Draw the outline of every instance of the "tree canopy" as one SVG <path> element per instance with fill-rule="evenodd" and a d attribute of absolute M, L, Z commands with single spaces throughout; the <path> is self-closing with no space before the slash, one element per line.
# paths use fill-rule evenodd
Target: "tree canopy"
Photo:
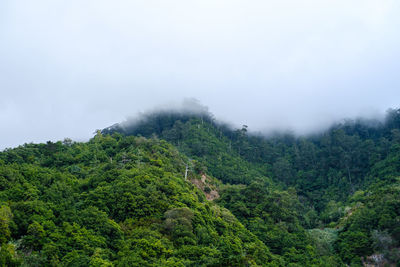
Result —
<path fill-rule="evenodd" d="M 27 144 L 0 152 L 0 265 L 5 266 L 284 266 L 357 266 L 373 261 L 373 254 L 387 264 L 399 262 L 400 220 L 400 110 L 389 110 L 385 121 L 345 121 L 320 134 L 300 137 L 285 133 L 268 137 L 252 134 L 245 125 L 239 130 L 215 121 L 211 113 L 156 112 L 146 115 L 132 124 L 118 124 L 100 131 L 88 142 L 74 142 L 69 139 L 41 144 Z M 208 201 L 206 195 L 215 192 L 215 200 Z M 184 176 L 188 169 L 188 180 Z"/>

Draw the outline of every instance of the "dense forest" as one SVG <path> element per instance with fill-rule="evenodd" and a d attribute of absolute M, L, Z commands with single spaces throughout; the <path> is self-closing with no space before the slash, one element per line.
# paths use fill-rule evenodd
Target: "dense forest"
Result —
<path fill-rule="evenodd" d="M 357 119 L 335 124 L 322 133 L 306 136 L 296 136 L 288 132 L 267 136 L 250 132 L 245 124 L 239 130 L 218 121 L 205 109 L 197 112 L 184 111 L 152 112 L 143 115 L 138 119 L 117 124 L 97 132 L 89 142 L 74 142 L 70 139 L 42 144 L 27 144 L 0 152 L 0 265 L 5 266 L 362 266 L 396 266 L 400 261 L 400 109 L 389 110 L 384 121 Z"/>

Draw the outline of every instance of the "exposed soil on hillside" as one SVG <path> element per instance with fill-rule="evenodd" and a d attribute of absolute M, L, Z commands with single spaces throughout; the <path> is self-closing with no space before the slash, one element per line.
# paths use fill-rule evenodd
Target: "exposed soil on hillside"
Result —
<path fill-rule="evenodd" d="M 219 198 L 219 194 L 215 186 L 211 184 L 211 180 L 205 174 L 201 174 L 201 179 L 197 179 L 193 178 L 194 179 L 189 179 L 189 181 L 202 191 L 205 195 L 207 200 L 211 201 L 215 199 Z"/>

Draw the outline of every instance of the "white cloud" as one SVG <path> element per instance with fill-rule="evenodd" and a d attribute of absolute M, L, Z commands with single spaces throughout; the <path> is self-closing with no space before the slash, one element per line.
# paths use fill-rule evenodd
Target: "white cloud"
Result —
<path fill-rule="evenodd" d="M 30 140 L 30 134 L 35 133 L 35 141 L 71 137 L 90 137 L 93 130 L 119 121 L 130 115 L 170 101 L 179 101 L 186 97 L 196 97 L 219 117 L 232 121 L 239 125 L 245 123 L 254 129 L 266 129 L 290 127 L 301 132 L 318 128 L 323 122 L 347 116 L 356 116 L 367 110 L 383 111 L 393 106 L 400 97 L 398 71 L 400 62 L 399 43 L 400 2 L 385 0 L 330 1 L 310 0 L 276 1 L 212 0 L 196 1 L 108 1 L 104 0 L 80 1 L 53 1 L 3 0 L 0 4 L 0 108 L 13 103 L 13 108 L 2 114 L 0 123 L 7 126 L 10 132 L 2 130 L 0 147 L 17 145 L 23 140 Z M 5 119 L 9 115 L 16 118 L 13 123 Z"/>

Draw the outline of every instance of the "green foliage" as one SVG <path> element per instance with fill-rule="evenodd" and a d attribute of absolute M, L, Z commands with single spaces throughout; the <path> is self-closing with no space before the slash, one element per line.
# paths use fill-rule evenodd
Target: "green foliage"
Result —
<path fill-rule="evenodd" d="M 235 216 L 253 233 L 270 248 L 273 253 L 283 256 L 286 264 L 302 262 L 303 265 L 310 265 L 314 263 L 315 250 L 311 239 L 303 227 L 300 222 L 305 221 L 303 215 L 299 213 L 304 209 L 298 199 L 294 190 L 284 191 L 268 191 L 267 187 L 260 182 L 254 182 L 247 187 L 233 186 L 227 186 L 221 192 L 221 198 L 217 201 L 232 211 Z"/>
<path fill-rule="evenodd" d="M 12 244 L 2 244 L 0 248 L 0 266 L 9 266 L 7 267 L 21 266 L 22 262 L 22 261 L 18 256 L 16 253 L 16 250 L 14 245 Z"/>
<path fill-rule="evenodd" d="M 379 229 L 385 229 L 398 223 L 394 209 L 382 211 L 365 208 L 358 211 L 358 205 L 369 192 L 364 191 L 371 185 L 380 180 L 389 185 L 400 175 L 399 110 L 389 110 L 385 121 L 348 120 L 333 126 L 327 131 L 317 135 L 305 137 L 296 137 L 290 133 L 279 134 L 268 138 L 247 133 L 247 125 L 236 131 L 227 126 L 215 122 L 209 113 L 204 121 L 204 114 L 152 113 L 138 123 L 122 128 L 118 126 L 106 129 L 111 132 L 118 131 L 125 134 L 141 134 L 147 136 L 151 133 L 176 145 L 180 151 L 206 166 L 209 173 L 226 183 L 235 184 L 243 184 L 244 186 L 224 186 L 220 192 L 221 198 L 218 203 L 228 208 L 249 230 L 254 233 L 274 252 L 295 264 L 300 261 L 296 259 L 296 255 L 309 255 L 304 257 L 310 259 L 315 251 L 320 254 L 335 258 L 334 262 L 341 262 L 332 253 L 333 235 L 317 231 L 305 232 L 304 227 L 311 228 L 326 225 L 334 227 L 348 223 L 356 217 L 351 230 L 364 241 L 360 248 L 353 246 L 336 246 L 339 254 L 345 261 L 359 264 L 361 255 L 366 256 L 371 252 L 371 229 L 367 224 L 378 225 Z M 355 237 L 340 232 L 337 244 L 345 243 Z M 296 189 L 298 196 L 287 197 L 287 191 L 291 185 Z M 283 202 L 274 202 L 278 194 L 278 199 L 290 200 L 287 205 Z M 376 199 L 371 202 L 386 205 Z M 307 251 L 307 245 L 315 248 Z M 341 253 L 347 249 L 350 253 Z"/>
<path fill-rule="evenodd" d="M 384 123 L 358 120 L 335 125 L 325 132 L 314 136 L 300 137 L 287 133 L 266 137 L 250 134 L 246 125 L 236 130 L 214 121 L 213 116 L 205 109 L 198 113 L 169 112 L 148 114 L 133 124 L 125 123 L 99 131 L 88 143 L 77 143 L 70 140 L 40 144 L 28 144 L 0 152 L 0 266 L 267 266 L 358 266 L 362 265 L 362 259 L 374 253 L 380 253 L 388 263 L 400 262 L 398 247 L 400 243 L 399 211 L 400 141 L 400 110 L 390 110 Z M 207 201 L 203 193 L 189 181 L 200 180 L 204 174 L 216 183 L 202 188 L 207 194 L 217 189 L 220 197 L 214 202 Z M 188 182 L 183 178 L 188 166 Z"/>
<path fill-rule="evenodd" d="M 370 255 L 374 252 L 379 253 L 383 253 L 387 259 L 393 262 L 398 262 L 400 258 L 394 253 L 400 243 L 400 229 L 399 225 L 400 219 L 400 178 L 396 178 L 392 183 L 387 183 L 383 181 L 379 181 L 370 186 L 362 196 L 359 194 L 351 199 L 358 202 L 352 204 L 354 207 L 352 211 L 344 221 L 344 225 L 343 230 L 339 233 L 339 237 L 336 244 L 340 256 L 347 262 L 351 262 L 355 260 L 359 260 L 360 256 Z"/>
<path fill-rule="evenodd" d="M 339 254 L 344 261 L 348 262 L 352 262 L 357 256 L 359 257 L 363 255 L 368 255 L 372 253 L 371 242 L 366 234 L 362 232 L 358 231 L 349 231 L 340 234 L 338 241 L 338 248 Z"/>
<path fill-rule="evenodd" d="M 334 244 L 337 239 L 338 235 L 338 229 L 326 228 L 324 229 L 315 229 L 309 230 L 310 235 L 315 245 L 317 253 L 322 256 L 327 256 L 334 255 L 335 251 L 334 248 Z"/>
<path fill-rule="evenodd" d="M 11 234 L 9 227 L 9 225 L 12 219 L 12 215 L 13 216 L 9 207 L 5 205 L 1 205 L 3 206 L 0 206 L 0 246 L 4 245 L 9 239 Z"/>
<path fill-rule="evenodd" d="M 222 265 L 229 264 L 241 265 L 273 263 L 276 259 L 264 244 L 239 223 L 231 213 L 205 200 L 203 193 L 190 183 L 184 180 L 185 163 L 189 160 L 166 142 L 158 139 L 147 139 L 140 137 L 123 137 L 117 134 L 104 136 L 100 133 L 87 143 L 60 142 L 34 145 L 30 144 L 0 153 L 0 158 L 4 164 L 0 166 L 1 189 L 0 194 L 0 205 L 1 263 L 9 266 L 24 264 L 28 266 L 133 266 L 141 265 L 152 266 Z M 6 244 L 13 239 L 18 245 Z"/>

